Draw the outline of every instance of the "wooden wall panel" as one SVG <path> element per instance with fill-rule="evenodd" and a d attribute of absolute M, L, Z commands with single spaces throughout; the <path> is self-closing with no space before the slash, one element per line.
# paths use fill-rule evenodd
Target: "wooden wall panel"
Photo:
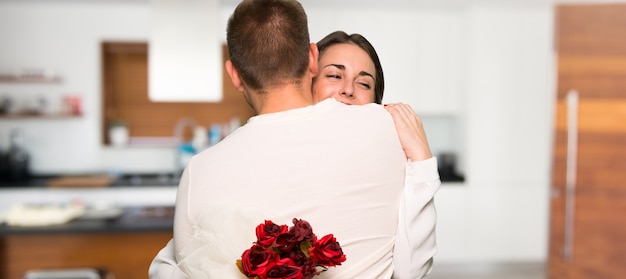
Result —
<path fill-rule="evenodd" d="M 192 118 L 201 126 L 208 127 L 213 124 L 220 124 L 227 123 L 234 117 L 238 117 L 243 124 L 256 112 L 247 104 L 241 93 L 234 88 L 227 73 L 223 71 L 223 98 L 221 102 L 213 103 L 201 102 L 151 102 L 148 97 L 148 47 L 146 43 L 103 43 L 103 109 L 104 114 L 102 126 L 103 132 L 103 142 L 107 143 L 106 134 L 106 127 L 117 118 L 129 123 L 130 137 L 172 137 L 175 125 L 181 118 Z M 223 51 L 223 63 L 229 58 L 225 45 Z M 190 139 L 191 131 L 187 128 L 184 135 L 186 140 Z"/>

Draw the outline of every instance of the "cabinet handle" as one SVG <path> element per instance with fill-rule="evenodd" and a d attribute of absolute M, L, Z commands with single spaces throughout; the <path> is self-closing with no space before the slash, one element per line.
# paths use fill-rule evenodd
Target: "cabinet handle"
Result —
<path fill-rule="evenodd" d="M 579 98 L 577 90 L 570 90 L 567 95 L 566 99 L 567 111 L 567 144 L 566 167 L 566 183 L 565 204 L 564 241 L 563 256 L 566 261 L 570 261 L 573 255 L 574 229 L 575 205 L 576 182 L 577 164 L 578 130 L 578 106 Z"/>

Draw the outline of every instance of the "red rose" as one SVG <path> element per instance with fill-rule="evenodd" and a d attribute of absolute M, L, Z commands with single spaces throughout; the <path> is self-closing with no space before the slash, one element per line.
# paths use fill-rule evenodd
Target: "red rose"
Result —
<path fill-rule="evenodd" d="M 277 248 L 278 249 L 283 252 L 287 252 L 293 249 L 297 243 L 296 239 L 291 231 L 283 233 L 282 233 L 276 237 L 273 247 Z"/>
<path fill-rule="evenodd" d="M 327 235 L 318 240 L 312 229 L 311 225 L 306 221 L 294 218 L 292 228 L 285 225 L 278 225 L 268 220 L 256 227 L 257 240 L 250 249 L 244 251 L 240 260 L 235 262 L 241 272 L 250 279 L 311 279 L 327 270 L 329 266 L 341 265 L 346 259 L 341 247 L 332 234 Z"/>
<path fill-rule="evenodd" d="M 274 244 L 276 239 L 280 234 L 288 232 L 288 227 L 285 225 L 278 225 L 269 220 L 265 220 L 265 223 L 258 225 L 256 229 L 257 240 L 257 244 L 265 248 L 266 248 Z"/>
<path fill-rule="evenodd" d="M 295 264 L 302 267 L 309 258 L 302 250 L 298 249 L 293 249 L 290 251 L 286 251 L 288 252 L 283 253 L 283 255 L 291 259 Z"/>
<path fill-rule="evenodd" d="M 294 225 L 286 233 L 282 233 L 276 237 L 274 246 L 282 251 L 287 252 L 291 250 L 302 242 L 310 242 L 315 236 L 312 228 L 308 222 L 304 220 L 294 218 L 292 221 Z"/>
<path fill-rule="evenodd" d="M 259 276 L 262 279 L 303 279 L 302 269 L 296 265 L 290 258 L 285 258 L 281 259 L 275 258 L 269 265 L 264 275 Z"/>
<path fill-rule="evenodd" d="M 334 266 L 339 265 L 346 260 L 340 245 L 332 234 L 330 234 L 323 237 L 318 241 L 314 239 L 313 247 L 309 248 L 310 255 L 317 264 L 325 266 Z"/>
<path fill-rule="evenodd" d="M 291 227 L 289 231 L 293 234 L 294 240 L 298 242 L 305 240 L 312 240 L 315 235 L 314 236 L 313 230 L 311 226 L 307 221 L 300 219 L 293 218 L 292 222 L 293 222 L 294 226 Z"/>
<path fill-rule="evenodd" d="M 261 275 L 265 273 L 268 268 L 270 267 L 270 263 L 274 262 L 274 259 L 279 257 L 274 252 L 270 250 L 266 250 L 258 245 L 254 245 L 249 249 L 243 252 L 241 259 L 241 268 L 243 273 L 250 278 L 254 278 Z"/>

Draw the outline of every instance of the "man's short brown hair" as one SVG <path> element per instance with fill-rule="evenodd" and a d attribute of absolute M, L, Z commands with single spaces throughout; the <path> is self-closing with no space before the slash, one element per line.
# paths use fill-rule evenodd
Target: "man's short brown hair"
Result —
<path fill-rule="evenodd" d="M 308 66 L 308 55 L 310 42 L 306 14 L 300 3 L 294 0 L 244 0 L 237 7 L 229 19 L 227 29 L 227 41 L 228 49 L 233 66 L 238 70 L 242 81 L 253 90 L 262 92 L 269 86 L 274 86 L 287 83 L 298 83 L 305 73 Z"/>

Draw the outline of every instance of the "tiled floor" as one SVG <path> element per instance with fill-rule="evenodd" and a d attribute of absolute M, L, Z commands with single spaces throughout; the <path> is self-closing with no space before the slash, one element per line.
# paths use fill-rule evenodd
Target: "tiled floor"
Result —
<path fill-rule="evenodd" d="M 546 271 L 544 263 L 509 263 L 484 265 L 460 264 L 449 264 L 443 263 L 434 265 L 432 273 L 425 278 L 430 279 L 546 279 Z"/>

